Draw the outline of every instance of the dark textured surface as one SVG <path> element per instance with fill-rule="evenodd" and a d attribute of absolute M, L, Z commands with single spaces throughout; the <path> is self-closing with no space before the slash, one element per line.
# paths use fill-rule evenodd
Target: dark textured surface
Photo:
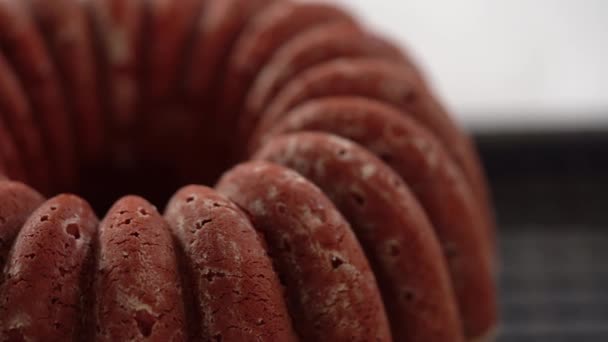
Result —
<path fill-rule="evenodd" d="M 503 332 L 499 342 L 552 341 L 608 341 L 608 233 L 599 227 L 565 226 L 560 227 L 540 226 L 520 226 L 518 227 L 505 227 L 501 234 L 501 250 L 503 263 L 500 277 Z"/>
<path fill-rule="evenodd" d="M 541 132 L 522 134 L 476 135 L 476 141 L 490 180 L 501 226 L 508 227 L 529 224 L 547 225 L 547 229 L 568 224 L 607 227 L 608 221 L 608 127 L 603 130 L 599 128 L 595 131 L 579 132 Z"/>
<path fill-rule="evenodd" d="M 476 136 L 493 189 L 500 225 L 500 248 L 502 263 L 500 277 L 502 333 L 497 342 L 562 341 L 593 342 L 608 341 L 608 229 L 608 152 L 608 133 L 601 131 L 587 132 L 484 135 Z"/>

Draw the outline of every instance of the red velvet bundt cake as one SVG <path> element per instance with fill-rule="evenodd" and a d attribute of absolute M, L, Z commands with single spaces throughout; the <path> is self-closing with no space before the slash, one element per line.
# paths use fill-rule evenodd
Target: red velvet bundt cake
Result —
<path fill-rule="evenodd" d="M 329 4 L 275 0 L 0 0 L 0 341 L 386 341 L 447 342 L 491 340 L 497 321 L 494 275 L 495 242 L 492 212 L 484 176 L 472 143 L 446 113 L 409 57 L 388 41 L 365 30 L 351 15 Z M 161 214 L 152 203 L 167 206 Z"/>

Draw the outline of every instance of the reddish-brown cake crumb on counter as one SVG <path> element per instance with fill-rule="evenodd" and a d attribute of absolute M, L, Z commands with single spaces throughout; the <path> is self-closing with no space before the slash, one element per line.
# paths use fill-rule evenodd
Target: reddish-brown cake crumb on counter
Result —
<path fill-rule="evenodd" d="M 45 38 L 50 53 L 52 57 L 62 83 L 66 101 L 73 123 L 79 156 L 87 164 L 100 160 L 104 156 L 106 140 L 105 121 L 103 117 L 104 112 L 101 106 L 101 97 L 99 86 L 99 78 L 94 48 L 94 38 L 91 26 L 88 19 L 84 2 L 71 0 L 28 0 L 31 12 Z"/>
<path fill-rule="evenodd" d="M 17 1 L 0 1 L 0 43 L 6 56 L 24 88 L 36 117 L 36 121 L 41 125 L 44 143 L 52 163 L 52 178 L 57 185 L 54 189 L 72 189 L 77 182 L 76 161 L 76 154 L 72 126 L 66 106 L 65 98 L 60 86 L 60 78 L 45 44 L 44 38 L 35 25 L 34 19 L 27 10 L 25 2 Z"/>
<path fill-rule="evenodd" d="M 297 173 L 273 164 L 262 162 L 251 162 L 236 167 L 224 175 L 218 184 L 217 189 L 246 211 L 255 227 L 264 235 L 279 276 L 286 287 L 289 306 L 294 326 L 302 340 L 313 341 L 391 341 L 390 330 L 374 276 L 360 246 L 351 230 L 349 225 L 320 190 Z"/>
<path fill-rule="evenodd" d="M 40 206 L 44 200 L 40 194 L 22 183 L 4 180 L 4 175 L 0 174 L 0 285 L 4 275 L 2 272 L 10 250 L 14 241 L 26 220 L 36 208 Z"/>
<path fill-rule="evenodd" d="M 28 218 L 16 240 L 6 266 L 4 282 L 0 286 L 0 341 L 68 341 L 84 335 L 82 329 L 84 287 L 80 281 L 90 265 L 92 246 L 98 221 L 92 210 L 86 202 L 73 195 L 60 195 L 47 201 Z"/>
<path fill-rule="evenodd" d="M 323 133 L 300 133 L 274 138 L 254 156 L 292 168 L 314 183 L 330 197 L 349 222 L 362 245 L 377 277 L 391 324 L 394 338 L 399 341 L 463 341 L 461 318 L 458 312 L 445 261 L 438 241 L 424 212 L 399 176 L 387 166 L 368 152 L 347 140 Z"/>
<path fill-rule="evenodd" d="M 95 338 L 99 341 L 186 341 L 187 334 L 181 287 L 175 251 L 168 225 L 153 206 L 139 197 L 129 196 L 118 201 L 110 210 L 99 226 L 99 251 L 95 290 Z"/>
<path fill-rule="evenodd" d="M 297 341 L 284 298 L 284 291 L 272 266 L 272 261 L 268 256 L 262 238 L 258 235 L 245 214 L 230 201 L 209 188 L 201 186 L 188 186 L 177 192 L 170 201 L 165 212 L 165 217 L 183 251 L 183 261 L 185 268 L 182 277 L 186 279 L 185 288 L 190 287 L 190 293 L 184 297 L 191 316 L 190 328 L 193 329 L 192 339 L 206 341 Z"/>
<path fill-rule="evenodd" d="M 25 170 L 25 178 L 29 184 L 44 193 L 49 192 L 50 172 L 48 157 L 45 153 L 40 130 L 31 110 L 25 91 L 11 66 L 6 59 L 2 51 L 0 51 L 0 114 L 0 120 L 4 120 L 5 127 L 11 132 L 18 151 L 22 159 Z"/>

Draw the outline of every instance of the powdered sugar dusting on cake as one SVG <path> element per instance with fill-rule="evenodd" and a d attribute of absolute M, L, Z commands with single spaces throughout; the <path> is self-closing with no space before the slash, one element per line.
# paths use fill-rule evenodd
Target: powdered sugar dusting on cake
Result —
<path fill-rule="evenodd" d="M 366 164 L 361 167 L 361 175 L 364 180 L 366 180 L 373 176 L 375 174 L 376 170 L 376 166 L 372 164 Z"/>

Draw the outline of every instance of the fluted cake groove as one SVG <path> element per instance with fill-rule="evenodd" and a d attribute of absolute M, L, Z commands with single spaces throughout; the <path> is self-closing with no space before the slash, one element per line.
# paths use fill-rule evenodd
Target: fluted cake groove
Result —
<path fill-rule="evenodd" d="M 328 3 L 279 0 L 0 0 L 0 341 L 492 341 L 498 322 L 494 279 L 496 258 L 492 207 L 483 171 L 471 139 L 453 121 L 410 56 L 386 39 L 367 30 L 351 13 Z"/>

